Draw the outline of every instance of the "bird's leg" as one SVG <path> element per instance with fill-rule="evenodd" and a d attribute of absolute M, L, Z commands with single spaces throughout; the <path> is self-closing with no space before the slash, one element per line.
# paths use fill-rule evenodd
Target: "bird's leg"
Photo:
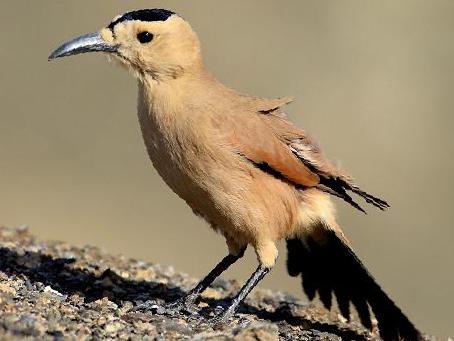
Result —
<path fill-rule="evenodd" d="M 229 307 L 217 316 L 213 318 L 210 322 L 214 325 L 223 324 L 228 322 L 229 318 L 233 316 L 239 305 L 259 282 L 270 272 L 271 268 L 260 265 L 251 276 L 246 283 L 237 294 L 233 299 Z"/>
<path fill-rule="evenodd" d="M 243 247 L 237 255 L 230 254 L 223 258 L 208 275 L 201 280 L 198 284 L 183 297 L 168 305 L 167 309 L 174 312 L 184 309 L 189 311 L 193 310 L 192 307 L 195 301 L 204 290 L 218 277 L 233 264 L 239 259 L 243 257 L 246 247 Z"/>

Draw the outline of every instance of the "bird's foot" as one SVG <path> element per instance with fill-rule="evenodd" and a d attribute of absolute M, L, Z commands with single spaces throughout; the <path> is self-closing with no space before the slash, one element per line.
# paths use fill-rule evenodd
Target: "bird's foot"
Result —
<path fill-rule="evenodd" d="M 160 305 L 156 300 L 150 300 L 140 304 L 135 308 L 135 310 L 153 314 L 154 315 L 161 315 L 174 316 L 178 314 L 183 313 L 187 315 L 198 315 L 198 309 L 194 302 L 196 300 L 188 295 L 177 300 L 169 304 Z"/>
<path fill-rule="evenodd" d="M 187 295 L 173 302 L 166 305 L 165 308 L 167 314 L 170 315 L 175 315 L 181 313 L 189 314 L 190 315 L 194 315 L 198 314 L 198 309 L 195 303 L 195 301 L 197 297 L 190 294 Z"/>
<path fill-rule="evenodd" d="M 233 307 L 229 307 L 226 309 L 221 308 L 223 307 L 218 306 L 215 310 L 215 316 L 208 321 L 211 326 L 216 327 L 217 327 L 228 324 L 235 313 L 235 308 Z"/>
<path fill-rule="evenodd" d="M 153 300 L 149 300 L 145 302 L 140 304 L 136 307 L 135 308 L 136 311 L 142 311 L 140 312 L 150 313 L 154 315 L 165 315 L 166 313 L 166 308 L 157 302 Z"/>

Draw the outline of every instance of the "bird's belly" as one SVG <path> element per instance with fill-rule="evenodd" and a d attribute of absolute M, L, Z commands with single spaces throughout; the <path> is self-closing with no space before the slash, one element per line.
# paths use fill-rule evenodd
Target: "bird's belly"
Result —
<path fill-rule="evenodd" d="M 229 228 L 231 224 L 227 220 L 224 213 L 219 204 L 219 197 L 215 194 L 218 190 L 219 184 L 215 183 L 209 175 L 203 176 L 198 175 L 194 170 L 189 171 L 181 164 L 172 160 L 172 154 L 162 152 L 149 152 L 151 160 L 155 169 L 164 181 L 172 190 L 175 193 L 187 203 L 194 213 L 207 221 L 213 229 L 218 230 L 225 228 Z"/>
<path fill-rule="evenodd" d="M 200 188 L 193 177 L 187 172 L 179 161 L 174 159 L 175 155 L 166 148 L 160 148 L 156 146 L 147 146 L 148 153 L 154 167 L 166 184 L 178 195 L 183 199 L 190 202 L 193 196 L 199 196 L 203 194 Z"/>
<path fill-rule="evenodd" d="M 144 135 L 144 141 L 151 161 L 154 167 L 160 176 L 169 187 L 175 193 L 187 203 L 197 215 L 201 216 L 207 220 L 212 226 L 216 226 L 215 219 L 214 205 L 209 189 L 213 187 L 207 188 L 207 177 L 202 175 L 203 171 L 197 168 L 197 164 L 193 164 L 193 160 L 188 160 L 188 156 L 191 152 L 165 142 L 167 137 L 160 136 L 159 132 L 154 131 L 152 135 L 147 131 Z"/>

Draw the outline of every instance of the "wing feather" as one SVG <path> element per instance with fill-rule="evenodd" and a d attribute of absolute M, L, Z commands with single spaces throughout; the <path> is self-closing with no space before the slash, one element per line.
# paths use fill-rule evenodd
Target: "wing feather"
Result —
<path fill-rule="evenodd" d="M 320 181 L 319 176 L 313 172 L 293 154 L 289 148 L 278 139 L 271 135 L 267 135 L 259 133 L 255 135 L 247 134 L 234 134 L 231 139 L 232 143 L 238 148 L 239 153 L 255 164 L 261 166 L 267 166 L 286 179 L 297 185 L 308 187 L 316 186 Z"/>
<path fill-rule="evenodd" d="M 313 172 L 319 176 L 320 181 L 315 187 L 339 197 L 360 211 L 365 212 L 353 199 L 347 192 L 348 191 L 360 196 L 368 203 L 382 210 L 389 207 L 387 202 L 372 195 L 360 189 L 349 174 L 344 170 L 332 163 L 324 154 L 317 142 L 304 132 L 293 125 L 282 111 L 278 110 L 274 110 L 261 115 L 262 119 L 272 129 L 274 134 L 286 144 L 293 154 Z"/>

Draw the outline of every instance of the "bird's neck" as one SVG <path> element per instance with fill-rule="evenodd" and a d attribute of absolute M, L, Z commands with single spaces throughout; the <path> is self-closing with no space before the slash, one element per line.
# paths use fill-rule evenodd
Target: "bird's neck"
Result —
<path fill-rule="evenodd" d="M 205 105 L 216 105 L 220 97 L 225 99 L 235 95 L 236 93 L 224 85 L 208 72 L 203 66 L 199 68 L 185 73 L 180 77 L 162 80 L 158 80 L 152 77 L 147 76 L 139 80 L 139 109 L 146 111 L 149 116 L 155 116 L 159 118 L 168 118 L 175 116 L 183 120 L 185 115 L 193 116 L 198 114 L 197 109 Z"/>
<path fill-rule="evenodd" d="M 146 76 L 144 79 L 139 79 L 138 85 L 139 89 L 139 109 L 146 112 L 151 117 L 171 116 L 181 111 L 183 102 L 185 101 L 186 94 L 184 89 L 191 83 L 187 76 L 180 77 L 172 79 L 156 80 L 155 78 Z"/>

